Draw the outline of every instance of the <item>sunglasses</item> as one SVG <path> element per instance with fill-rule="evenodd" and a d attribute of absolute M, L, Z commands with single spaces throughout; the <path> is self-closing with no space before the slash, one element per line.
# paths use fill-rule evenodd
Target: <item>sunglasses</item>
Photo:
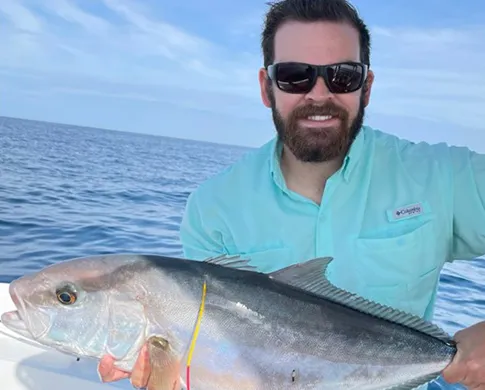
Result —
<path fill-rule="evenodd" d="M 274 81 L 279 89 L 287 93 L 298 94 L 302 94 L 310 92 L 316 84 L 319 75 L 323 78 L 328 89 L 332 93 L 341 94 L 354 92 L 362 87 L 366 79 L 368 70 L 368 65 L 362 63 L 350 61 L 325 65 L 314 65 L 305 63 L 293 62 L 283 62 L 270 65 L 267 70 L 270 79 Z"/>

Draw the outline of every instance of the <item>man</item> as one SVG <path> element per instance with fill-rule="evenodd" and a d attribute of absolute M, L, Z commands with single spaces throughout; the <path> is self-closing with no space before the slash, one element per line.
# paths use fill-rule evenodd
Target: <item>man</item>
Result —
<path fill-rule="evenodd" d="M 364 111 L 370 101 L 374 75 L 370 67 L 370 38 L 368 30 L 353 8 L 343 0 L 284 0 L 273 5 L 268 13 L 262 41 L 264 66 L 259 72 L 262 102 L 271 109 L 277 133 L 276 138 L 201 185 L 189 198 L 181 229 L 185 257 L 199 260 L 221 254 L 242 254 L 264 273 L 315 257 L 331 256 L 335 259 L 328 270 L 328 277 L 336 285 L 378 302 L 431 319 L 440 272 L 446 261 L 473 258 L 485 254 L 485 157 L 464 148 L 412 143 L 363 125 Z M 459 382 L 471 388 L 485 389 L 485 322 L 457 333 L 459 351 L 454 361 L 442 374 L 448 382 Z M 136 387 L 146 386 L 149 369 L 144 350 L 130 379 Z M 113 369 L 111 358 L 106 357 L 98 367 L 102 378 L 108 382 L 128 376 Z"/>

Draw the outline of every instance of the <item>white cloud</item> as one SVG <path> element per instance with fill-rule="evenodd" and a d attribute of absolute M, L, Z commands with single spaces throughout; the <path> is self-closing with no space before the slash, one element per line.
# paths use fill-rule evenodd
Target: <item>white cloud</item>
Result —
<path fill-rule="evenodd" d="M 245 94 L 247 90 L 247 79 L 240 76 L 248 73 L 247 54 L 238 55 L 228 49 L 214 44 L 208 40 L 185 31 L 178 27 L 152 17 L 149 12 L 133 2 L 114 0 L 102 0 L 110 13 L 104 18 L 90 14 L 74 2 L 66 0 L 50 0 L 37 3 L 50 19 L 43 26 L 39 18 L 31 20 L 37 20 L 35 34 L 26 35 L 18 29 L 28 23 L 33 25 L 29 16 L 24 20 L 22 15 L 35 15 L 27 7 L 18 6 L 24 11 L 15 13 L 15 18 L 12 17 L 13 26 L 0 26 L 0 31 L 4 45 L 0 59 L 0 65 L 21 69 L 38 70 L 51 73 L 54 78 L 56 74 L 69 74 L 73 77 L 93 77 L 105 81 L 151 85 L 180 85 L 197 89 L 238 94 Z M 108 16 L 121 18 L 125 23 L 112 23 Z M 253 84 L 258 83 L 254 77 Z"/>
<path fill-rule="evenodd" d="M 197 36 L 188 33 L 174 26 L 164 22 L 151 20 L 142 10 L 140 6 L 135 7 L 134 4 L 123 0 L 103 0 L 104 4 L 132 24 L 131 29 L 136 33 L 141 34 L 153 44 L 155 48 L 163 48 L 162 53 L 169 53 L 169 58 L 182 57 L 188 54 L 192 56 L 203 57 L 211 54 L 216 48 L 211 42 Z"/>
<path fill-rule="evenodd" d="M 416 43 L 420 43 L 426 45 L 432 44 L 433 45 L 441 45 L 454 44 L 458 42 L 466 42 L 468 37 L 468 32 L 449 28 L 425 28 L 427 29 L 419 28 L 392 28 L 376 26 L 372 28 L 372 33 L 376 36 L 383 36 L 395 39 L 402 43 L 408 43 L 413 45 Z"/>
<path fill-rule="evenodd" d="M 263 14 L 258 10 L 241 17 L 240 22 L 225 23 L 227 36 L 223 44 L 193 33 L 165 20 L 145 3 L 122 0 L 101 0 L 97 5 L 104 11 L 96 14 L 89 11 L 85 2 L 71 0 L 1 0 L 0 5 L 0 22 L 5 19 L 8 23 L 0 23 L 2 42 L 0 53 L 0 70 L 31 78 L 40 77 L 45 83 L 30 84 L 25 87 L 33 97 L 34 84 L 52 94 L 85 95 L 165 103 L 171 100 L 186 107 L 256 118 L 262 115 L 257 77 L 260 64 L 259 37 Z M 485 77 L 482 70 L 485 59 L 485 26 L 470 26 L 462 28 L 394 28 L 375 26 L 373 30 L 372 66 L 377 73 L 370 110 L 377 113 L 424 118 L 437 122 L 450 122 L 485 131 Z M 249 30 L 253 33 L 251 39 L 255 40 L 250 52 L 240 50 L 238 45 L 229 42 L 240 42 Z"/>
<path fill-rule="evenodd" d="M 460 29 L 436 29 L 424 28 L 394 29 L 375 27 L 373 31 L 373 64 L 376 74 L 375 86 L 372 107 L 372 111 L 384 114 L 393 114 L 426 119 L 438 122 L 448 122 L 466 126 L 478 130 L 485 130 L 485 76 L 482 65 L 485 58 L 485 26 L 472 26 Z"/>
<path fill-rule="evenodd" d="M 86 12 L 67 0 L 44 0 L 39 4 L 49 12 L 63 19 L 68 22 L 74 23 L 83 28 L 86 33 L 102 34 L 108 32 L 110 29 L 110 24 L 101 18 Z"/>
<path fill-rule="evenodd" d="M 259 40 L 264 19 L 264 11 L 260 10 L 258 11 L 252 12 L 248 15 L 243 17 L 236 20 L 228 20 L 228 24 L 227 28 L 230 34 L 237 36 L 242 36 L 247 39 Z"/>
<path fill-rule="evenodd" d="M 35 14 L 22 4 L 20 0 L 2 0 L 0 3 L 0 17 L 2 13 L 17 30 L 35 33 L 41 32 L 43 28 L 43 24 Z"/>

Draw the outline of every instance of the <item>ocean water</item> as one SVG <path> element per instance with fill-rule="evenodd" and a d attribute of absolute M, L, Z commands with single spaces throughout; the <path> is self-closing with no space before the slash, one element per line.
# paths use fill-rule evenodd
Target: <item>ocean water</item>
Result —
<path fill-rule="evenodd" d="M 47 265 L 73 257 L 112 252 L 151 252 L 165 255 L 182 256 L 178 230 L 187 197 L 200 182 L 222 170 L 246 152 L 246 148 L 152 136 L 0 117 L 0 281 L 7 282 L 24 273 L 37 270 Z M 451 333 L 485 319 L 485 272 L 484 259 L 474 261 L 456 262 L 442 270 L 435 322 Z M 447 386 L 439 380 L 432 388 L 463 388 L 458 386 Z"/>

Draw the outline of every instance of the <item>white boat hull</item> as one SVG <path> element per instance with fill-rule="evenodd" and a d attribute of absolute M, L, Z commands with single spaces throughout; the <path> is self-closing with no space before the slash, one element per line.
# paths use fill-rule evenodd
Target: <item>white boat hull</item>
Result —
<path fill-rule="evenodd" d="M 0 323 L 0 389 L 5 390 L 97 390 L 134 389 L 128 380 L 111 383 L 101 383 L 97 373 L 97 361 L 92 359 L 80 359 L 79 361 L 74 357 L 47 348 L 34 343 L 19 336 L 10 331 Z M 0 282 L 0 313 L 15 309 L 8 293 L 8 284 Z"/>

